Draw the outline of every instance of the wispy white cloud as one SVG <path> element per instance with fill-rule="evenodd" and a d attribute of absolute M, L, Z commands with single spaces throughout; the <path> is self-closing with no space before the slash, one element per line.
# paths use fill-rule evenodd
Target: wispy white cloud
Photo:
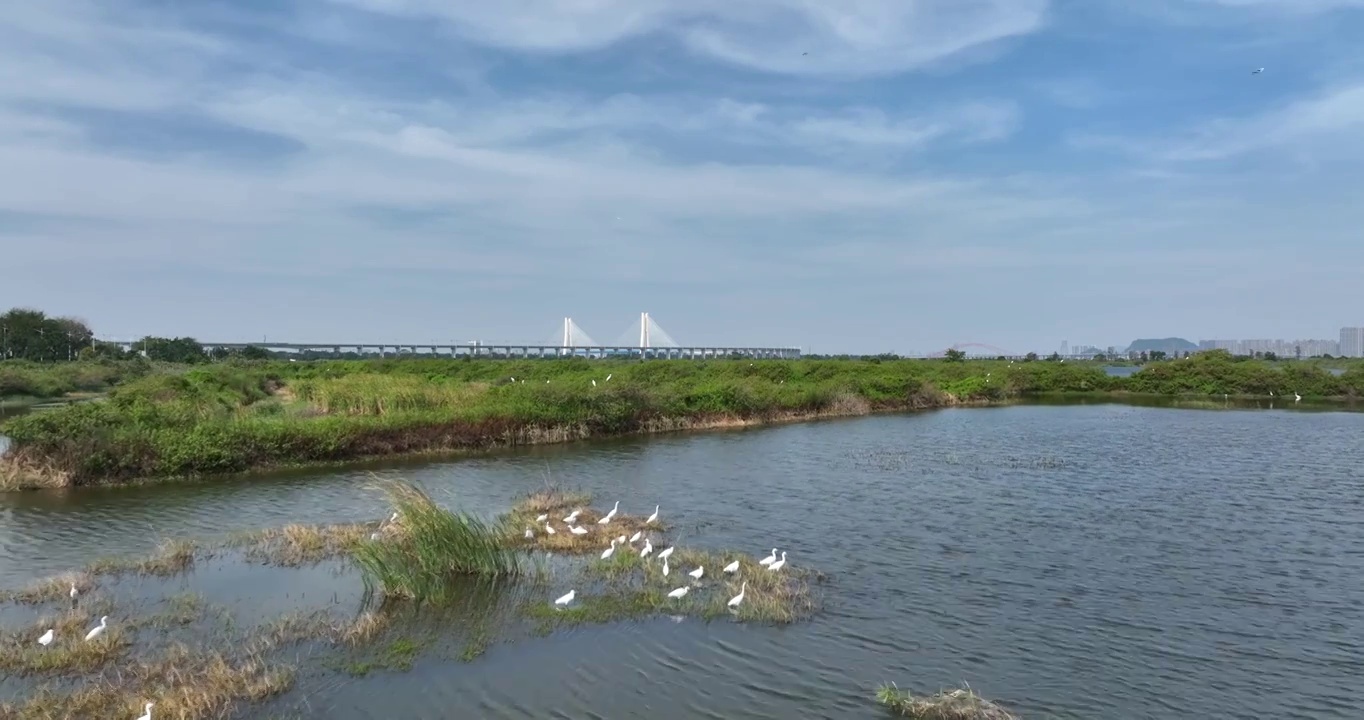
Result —
<path fill-rule="evenodd" d="M 697 53 L 756 70 L 799 75 L 863 75 L 901 71 L 930 64 L 979 47 L 1035 32 L 1045 22 L 1048 0 L 846 0 L 834 4 L 804 0 L 751 0 L 741 3 L 718 0 L 522 0 L 509 3 L 487 3 L 474 0 L 334 0 L 376 12 L 441 19 L 469 42 L 544 52 L 572 52 L 599 48 L 626 38 L 656 34 L 673 37 Z"/>

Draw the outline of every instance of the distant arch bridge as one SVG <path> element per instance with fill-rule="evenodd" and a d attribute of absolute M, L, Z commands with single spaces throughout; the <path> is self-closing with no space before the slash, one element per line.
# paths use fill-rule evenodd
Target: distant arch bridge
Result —
<path fill-rule="evenodd" d="M 963 342 L 952 345 L 948 350 L 955 350 L 964 352 L 967 356 L 984 357 L 1017 357 L 1011 352 L 1002 348 L 984 343 L 970 342 Z M 946 356 L 947 350 L 931 353 L 928 357 L 939 358 Z"/>

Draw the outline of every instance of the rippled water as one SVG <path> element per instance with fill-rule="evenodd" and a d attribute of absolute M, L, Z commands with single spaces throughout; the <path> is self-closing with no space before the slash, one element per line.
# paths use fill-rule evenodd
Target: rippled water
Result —
<path fill-rule="evenodd" d="M 331 685 L 307 698 L 310 718 L 445 718 L 453 715 L 498 718 L 881 718 L 869 695 L 881 680 L 926 691 L 962 682 L 1035 718 L 1358 718 L 1364 701 L 1357 679 L 1364 670 L 1364 414 L 1339 412 L 1205 411 L 1099 404 L 974 409 L 814 423 L 756 430 L 544 448 L 446 463 L 374 466 L 416 480 L 442 501 L 492 515 L 549 477 L 641 514 L 660 503 L 679 543 L 789 553 L 789 564 L 815 566 L 831 575 L 828 611 L 811 622 L 782 628 L 660 620 L 573 629 L 492 648 L 473 664 L 429 657 L 407 673 L 384 673 Z M 366 488 L 367 470 L 350 469 L 198 484 L 0 496 L 0 586 L 81 565 L 92 555 L 151 550 L 159 535 L 209 535 L 247 528 L 380 517 L 383 502 Z M 242 567 L 199 571 L 211 592 L 234 597 L 326 593 L 356 579 L 313 571 L 283 588 L 276 572 Z"/>

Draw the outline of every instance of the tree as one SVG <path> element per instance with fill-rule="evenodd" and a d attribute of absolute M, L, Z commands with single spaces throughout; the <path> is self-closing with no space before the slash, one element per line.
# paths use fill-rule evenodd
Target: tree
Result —
<path fill-rule="evenodd" d="M 1028 352 L 1024 358 L 1024 362 L 1032 362 L 1038 360 L 1038 355 L 1034 352 Z"/>
<path fill-rule="evenodd" d="M 144 353 L 148 359 L 165 362 L 189 364 L 206 362 L 209 358 L 201 344 L 192 337 L 166 338 L 147 336 L 138 341 L 134 345 L 134 350 Z"/>
<path fill-rule="evenodd" d="M 1052 362 L 1060 362 L 1062 359 L 1059 352 L 1053 352 L 1049 357 L 1048 355 L 1047 361 Z"/>
<path fill-rule="evenodd" d="M 944 352 L 944 360 L 948 362 L 964 362 L 966 358 L 966 353 L 960 349 L 950 348 Z"/>
<path fill-rule="evenodd" d="M 73 318 L 53 318 L 40 311 L 27 308 L 14 308 L 0 316 L 0 359 L 21 359 L 39 362 L 62 362 L 76 359 L 84 348 L 89 348 L 93 340 L 93 333 L 84 321 Z"/>
<path fill-rule="evenodd" d="M 1158 350 L 1153 350 L 1149 352 L 1149 359 L 1152 361 L 1160 361 L 1166 359 L 1166 352 Z"/>

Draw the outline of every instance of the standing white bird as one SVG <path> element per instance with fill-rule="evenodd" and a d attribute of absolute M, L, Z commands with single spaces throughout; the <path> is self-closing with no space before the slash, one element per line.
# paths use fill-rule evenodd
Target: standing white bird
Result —
<path fill-rule="evenodd" d="M 536 521 L 538 523 L 546 522 L 548 518 L 548 514 L 544 513 L 537 516 Z"/>
<path fill-rule="evenodd" d="M 592 386 L 594 387 L 598 386 L 594 378 L 591 382 Z"/>
<path fill-rule="evenodd" d="M 653 552 L 653 547 L 650 541 L 646 538 L 644 546 L 640 553 L 641 558 L 645 557 Z"/>
<path fill-rule="evenodd" d="M 584 528 L 577 526 L 571 526 L 569 529 L 572 534 L 576 535 L 580 535 L 587 534 L 588 530 Z"/>
<path fill-rule="evenodd" d="M 600 524 L 607 524 L 618 513 L 619 501 L 616 501 L 611 511 L 610 511 L 597 522 Z"/>
<path fill-rule="evenodd" d="M 736 572 L 739 568 L 740 562 L 739 560 L 735 560 L 723 568 L 723 572 L 728 573 L 732 573 Z"/>
<path fill-rule="evenodd" d="M 781 569 L 785 565 L 786 561 L 786 551 L 782 551 L 781 555 L 781 559 L 775 562 L 768 566 L 768 571 L 776 571 Z"/>
<path fill-rule="evenodd" d="M 515 383 L 516 381 L 515 377 L 510 377 L 510 382 Z"/>
<path fill-rule="evenodd" d="M 527 539 L 533 539 L 534 535 L 532 530 L 529 526 L 525 530 L 524 537 Z"/>
<path fill-rule="evenodd" d="M 621 544 L 625 544 L 627 543 L 626 536 L 624 535 L 620 535 L 617 539 L 618 543 Z M 634 540 L 629 541 L 634 543 Z"/>
<path fill-rule="evenodd" d="M 682 586 L 668 593 L 668 598 L 680 598 L 686 595 L 689 590 L 689 586 Z"/>
<path fill-rule="evenodd" d="M 606 376 L 605 381 L 609 381 L 612 377 L 612 374 L 608 374 L 608 376 Z"/>
<path fill-rule="evenodd" d="M 704 572 L 704 567 L 699 565 L 696 569 L 688 573 L 691 577 L 698 580 L 703 576 Z"/>
<path fill-rule="evenodd" d="M 642 537 L 642 531 L 638 531 L 629 538 L 629 542 L 632 543 L 639 541 Z"/>
<path fill-rule="evenodd" d="M 613 554 L 617 544 L 617 539 L 613 539 L 609 548 L 602 552 L 601 559 L 609 559 Z"/>
<path fill-rule="evenodd" d="M 562 519 L 564 523 L 571 524 L 577 519 L 580 514 L 580 510 L 576 509 L 571 513 L 566 517 Z"/>
<path fill-rule="evenodd" d="M 151 701 L 145 704 L 145 711 L 143 715 L 135 720 L 151 720 L 151 711 L 154 705 Z"/>
<path fill-rule="evenodd" d="M 759 561 L 759 564 L 763 566 L 768 566 L 775 562 L 777 558 L 777 549 L 773 547 L 771 554 Z"/>
<path fill-rule="evenodd" d="M 70 587 L 69 596 L 73 601 L 76 599 L 79 593 L 73 582 Z"/>
<path fill-rule="evenodd" d="M 746 581 L 744 581 L 741 586 L 741 592 L 729 600 L 727 604 L 728 607 L 733 608 L 737 607 L 743 600 L 746 592 Z"/>
<path fill-rule="evenodd" d="M 663 559 L 662 574 L 666 578 L 670 573 L 670 568 L 668 562 L 666 558 Z"/>
<path fill-rule="evenodd" d="M 48 646 L 55 640 L 55 629 L 48 629 L 38 640 L 39 645 Z"/>
<path fill-rule="evenodd" d="M 657 519 L 659 514 L 659 507 L 657 504 L 655 510 L 646 520 L 646 524 L 654 523 Z"/>
<path fill-rule="evenodd" d="M 1294 395 L 1295 399 L 1295 403 L 1301 401 L 1302 397 L 1302 396 L 1295 391 Z"/>
<path fill-rule="evenodd" d="M 556 533 L 556 531 L 547 523 L 546 523 L 545 527 L 546 533 L 552 535 Z"/>
<path fill-rule="evenodd" d="M 672 555 L 676 547 L 670 546 L 659 553 L 659 557 L 664 559 Z"/>
<path fill-rule="evenodd" d="M 107 625 L 108 616 L 103 616 L 101 619 L 100 624 L 88 632 L 84 640 L 89 641 L 94 639 L 98 636 L 106 629 Z"/>
<path fill-rule="evenodd" d="M 576 590 L 571 590 L 567 593 L 553 601 L 556 606 L 564 606 L 572 602 L 575 597 Z"/>

